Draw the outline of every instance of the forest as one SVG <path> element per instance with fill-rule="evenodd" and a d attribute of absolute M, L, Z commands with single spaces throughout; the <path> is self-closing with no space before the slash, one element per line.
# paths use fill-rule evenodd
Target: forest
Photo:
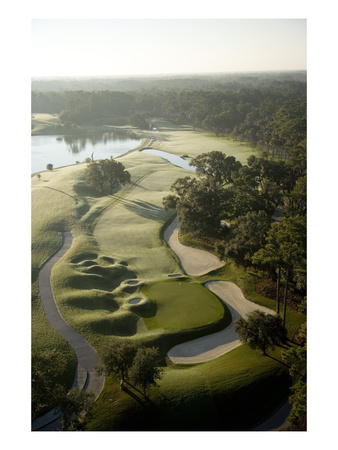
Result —
<path fill-rule="evenodd" d="M 285 300 L 290 287 L 303 299 L 306 295 L 306 148 L 300 145 L 291 150 L 289 159 L 277 161 L 257 157 L 253 155 L 248 158 L 247 165 L 243 165 L 233 157 L 220 152 L 203 153 L 190 161 L 196 168 L 197 178 L 187 177 L 177 179 L 171 187 L 173 193 L 163 199 L 164 209 L 176 209 L 180 219 L 181 233 L 191 233 L 197 239 L 209 239 L 221 260 L 225 257 L 231 258 L 238 265 L 258 271 L 265 271 L 276 286 L 277 311 L 279 311 L 280 287 L 283 278 Z"/>
<path fill-rule="evenodd" d="M 187 124 L 213 132 L 218 136 L 227 136 L 248 141 L 252 147 L 263 145 L 267 151 L 280 151 L 287 158 L 291 148 L 304 142 L 306 134 L 306 80 L 298 77 L 284 75 L 282 76 L 251 76 L 232 78 L 221 78 L 204 79 L 204 84 L 196 79 L 194 83 L 190 83 L 191 79 L 176 79 L 176 84 L 180 87 L 175 87 L 174 80 L 158 79 L 151 90 L 145 87 L 145 79 L 141 88 L 126 90 L 66 90 L 56 91 L 32 90 L 32 113 L 50 113 L 59 114 L 62 124 L 69 129 L 72 124 L 79 125 L 89 123 L 113 125 L 119 126 L 127 124 L 145 129 L 149 127 L 149 117 L 162 117 L 178 124 Z"/>

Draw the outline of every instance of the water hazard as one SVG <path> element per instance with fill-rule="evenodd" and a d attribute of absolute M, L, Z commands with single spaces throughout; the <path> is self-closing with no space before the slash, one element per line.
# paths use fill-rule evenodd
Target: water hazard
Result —
<path fill-rule="evenodd" d="M 136 147 L 141 143 L 141 139 L 135 135 L 125 133 L 113 130 L 115 131 L 109 132 L 92 133 L 87 135 L 71 136 L 41 135 L 31 137 L 31 173 L 46 170 L 47 164 L 52 164 L 54 168 L 75 164 L 78 162 L 83 162 L 88 158 L 92 157 L 96 160 L 113 158 L 122 154 Z"/>
<path fill-rule="evenodd" d="M 142 152 L 147 153 L 153 155 L 159 156 L 167 160 L 173 164 L 182 168 L 193 171 L 195 170 L 195 166 L 190 166 L 189 164 L 189 160 L 181 157 L 177 155 L 162 151 L 150 149 L 144 149 L 146 150 L 142 150 Z"/>

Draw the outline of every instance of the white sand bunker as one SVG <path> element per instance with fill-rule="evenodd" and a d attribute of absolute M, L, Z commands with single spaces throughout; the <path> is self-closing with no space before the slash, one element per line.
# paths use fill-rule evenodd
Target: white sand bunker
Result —
<path fill-rule="evenodd" d="M 199 276 L 222 267 L 225 263 L 221 261 L 214 255 L 206 251 L 182 245 L 178 240 L 179 224 L 177 216 L 174 221 L 168 226 L 164 233 L 164 238 L 171 249 L 175 252 L 179 259 L 182 267 L 186 274 L 193 276 Z"/>
<path fill-rule="evenodd" d="M 144 299 L 140 298 L 132 298 L 134 299 L 130 299 L 129 302 L 131 304 L 137 304 L 139 303 Z"/>

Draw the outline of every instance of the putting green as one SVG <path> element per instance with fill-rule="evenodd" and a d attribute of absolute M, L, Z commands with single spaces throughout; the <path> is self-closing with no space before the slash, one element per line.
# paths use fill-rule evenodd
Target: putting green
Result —
<path fill-rule="evenodd" d="M 185 330 L 199 328 L 216 322 L 223 318 L 225 311 L 223 306 L 216 296 L 214 295 L 203 286 L 197 283 L 192 283 L 188 281 L 176 281 L 171 281 L 154 283 L 143 287 L 142 292 L 153 303 L 155 312 L 152 317 L 144 319 L 149 330 L 160 328 L 167 330 Z"/>

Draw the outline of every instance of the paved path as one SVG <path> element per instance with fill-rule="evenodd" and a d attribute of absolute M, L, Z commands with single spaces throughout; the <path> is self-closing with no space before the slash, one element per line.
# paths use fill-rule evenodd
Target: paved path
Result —
<path fill-rule="evenodd" d="M 50 281 L 51 271 L 54 265 L 70 248 L 72 244 L 72 236 L 70 232 L 63 232 L 63 243 L 57 252 L 44 263 L 40 270 L 38 280 L 41 303 L 45 314 L 48 320 L 55 330 L 61 334 L 73 348 L 76 354 L 77 360 L 77 370 L 73 385 L 85 390 L 94 393 L 96 399 L 99 395 L 104 385 L 104 376 L 97 376 L 94 368 L 99 362 L 97 354 L 94 348 L 73 328 L 64 320 L 59 311 L 55 301 Z M 43 429 L 52 429 L 46 425 L 54 421 L 56 417 L 52 411 L 41 418 L 34 420 L 32 426 L 32 430 Z M 55 423 L 51 428 L 56 430 L 59 425 Z"/>

